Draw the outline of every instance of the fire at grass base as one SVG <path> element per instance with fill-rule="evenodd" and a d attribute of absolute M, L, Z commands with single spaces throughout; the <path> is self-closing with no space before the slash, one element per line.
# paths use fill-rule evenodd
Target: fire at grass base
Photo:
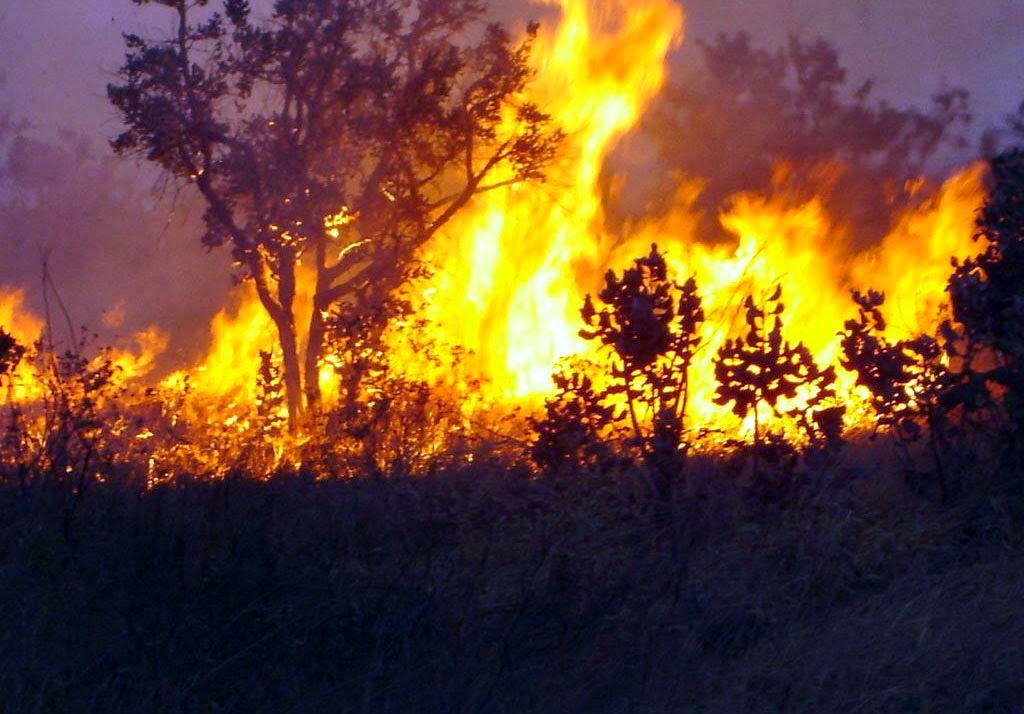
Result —
<path fill-rule="evenodd" d="M 6 392 L 3 464 L 6 477 L 29 489 L 35 477 L 71 483 L 74 493 L 112 478 L 151 486 L 180 477 L 217 478 L 242 473 L 257 479 L 294 471 L 320 478 L 422 475 L 464 465 L 492 452 L 511 459 L 528 457 L 538 473 L 621 471 L 639 467 L 650 473 L 659 499 L 669 501 L 674 483 L 685 481 L 686 460 L 695 452 L 723 457 L 733 451 L 749 458 L 754 483 L 770 483 L 773 470 L 784 482 L 809 459 L 839 463 L 845 441 L 862 442 L 885 431 L 892 438 L 907 478 L 947 503 L 960 487 L 959 465 L 969 459 L 972 440 L 1005 433 L 1007 444 L 1018 445 L 1019 394 L 1015 277 L 1020 152 L 1012 151 L 992 161 L 994 188 L 979 218 L 983 252 L 955 263 L 948 281 L 948 318 L 933 332 L 895 339 L 883 314 L 887 297 L 881 291 L 852 292 L 851 316 L 831 340 L 839 348 L 832 364 L 821 363 L 804 343 L 791 338 L 782 283 L 729 307 L 715 293 L 709 301 L 694 275 L 680 283 L 657 244 L 620 274 L 609 269 L 603 290 L 582 302 L 580 337 L 596 345 L 590 358 L 566 362 L 554 375 L 556 391 L 540 410 L 526 412 L 465 397 L 477 378 L 463 366 L 468 353 L 436 343 L 428 322 L 398 296 L 352 325 L 328 321 L 328 357 L 337 396 L 298 427 L 288 423 L 282 375 L 270 352 L 260 352 L 260 365 L 241 404 L 212 398 L 207 390 L 192 391 L 191 374 L 176 374 L 155 386 L 143 387 L 135 375 L 148 359 L 110 349 L 91 350 L 87 333 L 62 353 L 54 346 L 54 329 L 20 310 L 17 292 L 5 298 L 5 310 L 17 333 L 0 332 L 0 379 Z M 376 337 L 396 323 L 406 329 L 406 346 L 446 381 L 413 378 Z M 724 333 L 708 315 L 741 314 L 743 328 Z"/>

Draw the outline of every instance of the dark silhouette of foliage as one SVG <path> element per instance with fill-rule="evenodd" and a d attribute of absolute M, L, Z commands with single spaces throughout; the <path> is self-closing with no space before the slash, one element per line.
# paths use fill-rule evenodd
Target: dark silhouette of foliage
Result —
<path fill-rule="evenodd" d="M 280 367 L 275 363 L 272 352 L 260 351 L 260 366 L 257 384 L 256 407 L 260 433 L 269 438 L 274 438 L 280 435 L 284 426 L 285 419 L 281 412 L 285 406 L 285 401 L 282 387 Z"/>
<path fill-rule="evenodd" d="M 204 245 L 229 245 L 243 276 L 253 281 L 258 297 L 277 327 L 288 410 L 293 425 L 305 405 L 315 409 L 320 401 L 318 373 L 323 357 L 327 313 L 345 300 L 360 309 L 378 304 L 405 280 L 417 249 L 433 236 L 478 193 L 517 182 L 540 180 L 562 137 L 539 108 L 523 98 L 533 74 L 527 60 L 537 27 L 531 26 L 524 42 L 515 46 L 503 28 L 484 24 L 484 6 L 476 0 L 441 2 L 423 0 L 305 0 L 274 3 L 270 18 L 260 23 L 245 2 L 227 1 L 221 14 L 208 11 L 208 0 L 137 0 L 144 5 L 156 1 L 176 14 L 174 35 L 152 41 L 133 34 L 124 35 L 128 52 L 118 83 L 107 89 L 127 128 L 112 144 L 120 152 L 140 155 L 197 190 L 206 202 Z M 315 271 L 313 304 L 308 316 L 296 315 L 297 266 L 301 262 Z M 299 319 L 309 319 L 303 361 L 297 340 Z"/>
<path fill-rule="evenodd" d="M 781 316 L 784 310 L 781 284 L 763 301 L 763 307 L 757 305 L 750 295 L 743 302 L 748 333 L 744 337 L 727 339 L 718 352 L 715 364 L 715 374 L 718 385 L 714 402 L 724 406 L 732 402 L 732 412 L 741 419 L 753 414 L 755 448 L 759 453 L 767 443 L 762 428 L 761 404 L 768 406 L 777 417 L 800 414 L 798 421 L 813 437 L 820 432 L 827 438 L 836 439 L 841 428 L 841 407 L 825 406 L 826 399 L 834 397 L 835 367 L 822 369 L 816 364 L 808 348 L 801 343 L 792 346 L 783 336 Z M 782 401 L 795 399 L 802 390 L 807 394 L 806 407 L 784 407 Z"/>
<path fill-rule="evenodd" d="M 14 370 L 23 357 L 25 350 L 14 338 L 0 326 L 0 377 L 8 377 Z"/>
<path fill-rule="evenodd" d="M 109 350 L 91 348 L 95 337 L 83 329 L 77 341 L 65 349 L 57 350 L 48 336 L 36 341 L 30 349 L 14 348 L 19 357 L 23 357 L 37 391 L 31 401 L 10 400 L 5 414 L 0 465 L 0 482 L 15 489 L 24 504 L 34 503 L 60 514 L 61 535 L 67 541 L 71 540 L 71 524 L 87 493 L 97 485 L 121 470 L 145 468 L 145 462 L 136 448 L 136 436 L 146 428 L 136 420 L 127 418 L 125 387 L 121 368 L 115 364 Z M 14 376 L 0 373 L 0 383 Z M 15 363 L 7 362 L 12 370 Z"/>
<path fill-rule="evenodd" d="M 968 407 L 975 406 L 987 395 L 978 382 L 988 382 L 998 388 L 1018 447 L 1024 444 L 1024 349 L 1024 150 L 1017 148 L 991 159 L 991 190 L 978 217 L 979 237 L 985 240 L 984 251 L 959 263 L 954 260 L 954 270 L 948 285 L 955 320 L 962 325 L 965 362 L 977 372 L 978 379 L 955 395 Z"/>
<path fill-rule="evenodd" d="M 606 392 L 597 388 L 591 378 L 579 364 L 553 373 L 552 377 L 556 393 L 545 401 L 545 414 L 543 418 L 530 420 L 535 437 L 530 449 L 530 456 L 534 463 L 548 474 L 577 473 L 581 468 L 590 471 L 600 471 L 616 464 L 615 447 L 623 416 L 621 407 L 608 403 Z"/>
<path fill-rule="evenodd" d="M 585 339 L 596 340 L 611 351 L 607 373 L 597 380 L 601 388 L 583 374 L 556 374 L 557 395 L 547 402 L 547 416 L 533 425 L 538 437 L 533 453 L 538 465 L 547 466 L 575 461 L 582 466 L 603 458 L 604 448 L 596 444 L 627 422 L 631 436 L 623 445 L 637 449 L 656 478 L 659 497 L 668 499 L 673 476 L 680 472 L 687 444 L 685 418 L 690 387 L 689 368 L 702 339 L 699 333 L 705 318 L 695 279 L 691 277 L 680 286 L 669 279 L 664 257 L 653 244 L 648 255 L 634 260 L 634 266 L 623 271 L 621 278 L 611 269 L 605 275 L 605 286 L 597 296 L 600 309 L 588 293 L 580 312 L 586 327 L 579 332 Z"/>
<path fill-rule="evenodd" d="M 23 482 L 27 475 L 22 456 L 24 436 L 21 405 L 14 399 L 14 372 L 25 353 L 25 348 L 0 326 L 0 389 L 4 389 L 3 422 L 3 435 L 0 441 L 0 476 L 9 479 L 14 471 L 16 480 Z"/>
<path fill-rule="evenodd" d="M 882 427 L 891 430 L 901 451 L 908 477 L 917 476 L 910 471 L 914 463 L 908 446 L 926 435 L 938 478 L 940 499 L 945 503 L 951 497 L 949 479 L 943 456 L 954 428 L 949 418 L 946 395 L 955 377 L 943 363 L 945 352 L 936 338 L 922 334 L 911 339 L 889 342 L 883 335 L 887 325 L 881 311 L 885 299 L 883 293 L 870 290 L 865 294 L 852 290 L 852 298 L 858 307 L 858 318 L 846 321 L 841 342 L 841 366 L 857 375 L 857 383 L 868 390 L 877 428 Z"/>
<path fill-rule="evenodd" d="M 600 310 L 595 308 L 593 299 L 588 294 L 580 313 L 587 327 L 579 332 L 587 340 L 596 340 L 612 350 L 611 383 L 607 389 L 608 395 L 623 395 L 635 438 L 646 457 L 665 449 L 674 450 L 683 445 L 684 421 L 689 392 L 689 370 L 694 354 L 701 342 L 699 331 L 704 320 L 704 314 L 694 277 L 679 285 L 669 280 L 664 257 L 653 244 L 649 255 L 634 260 L 634 266 L 623 271 L 621 279 L 610 269 L 605 276 L 605 287 L 597 296 L 602 306 Z M 650 418 L 650 427 L 644 427 L 642 416 Z"/>
<path fill-rule="evenodd" d="M 260 350 L 260 365 L 256 383 L 255 408 L 255 418 L 253 426 L 251 455 L 247 466 L 260 472 L 270 472 L 277 461 L 277 449 L 286 431 L 287 422 L 286 401 L 284 393 L 280 366 L 276 361 L 272 352 Z"/>
<path fill-rule="evenodd" d="M 428 319 L 419 316 L 407 293 L 399 290 L 368 310 L 356 311 L 348 305 L 341 305 L 327 317 L 327 364 L 338 379 L 337 401 L 322 414 L 323 445 L 311 445 L 309 458 L 327 473 L 343 472 L 394 475 L 422 473 L 465 457 L 469 430 L 462 409 L 465 395 L 478 391 L 478 381 L 463 369 L 466 348 L 439 343 L 433 338 L 434 328 Z M 438 378 L 428 381 L 404 373 L 401 366 L 392 362 L 383 336 L 389 326 L 401 331 L 409 345 Z"/>

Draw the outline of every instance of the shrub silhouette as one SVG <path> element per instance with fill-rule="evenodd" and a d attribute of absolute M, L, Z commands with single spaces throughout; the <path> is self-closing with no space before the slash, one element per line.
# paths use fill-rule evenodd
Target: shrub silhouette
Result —
<path fill-rule="evenodd" d="M 26 350 L 8 333 L 0 327 L 0 388 L 6 389 L 6 401 L 3 420 L 3 437 L 0 443 L 0 475 L 6 479 L 14 475 L 18 482 L 23 486 L 28 474 L 22 461 L 24 431 L 21 408 L 14 398 L 14 373 Z"/>
<path fill-rule="evenodd" d="M 327 319 L 326 361 L 338 379 L 337 403 L 324 411 L 319 427 L 323 428 L 321 442 L 311 441 L 302 459 L 324 473 L 365 473 L 390 476 L 431 471 L 448 462 L 468 456 L 468 426 L 458 398 L 478 391 L 478 381 L 463 369 L 467 350 L 435 341 L 430 320 L 415 315 L 415 306 L 402 294 L 377 304 L 372 310 L 360 311 L 344 306 L 332 312 Z M 389 325 L 403 324 L 405 337 L 420 358 L 442 378 L 433 382 L 405 374 L 390 356 L 384 334 Z"/>
<path fill-rule="evenodd" d="M 610 360 L 602 389 L 580 373 L 555 375 L 557 394 L 546 403 L 547 416 L 533 426 L 538 437 L 532 453 L 535 462 L 544 467 L 570 460 L 582 465 L 604 457 L 596 442 L 628 421 L 628 445 L 636 448 L 656 479 L 656 490 L 661 499 L 669 496 L 673 474 L 679 472 L 687 445 L 685 420 L 689 391 L 689 370 L 701 340 L 699 333 L 705 317 L 695 279 L 691 277 L 681 285 L 670 280 L 663 255 L 653 243 L 649 254 L 636 260 L 619 276 L 611 269 L 605 275 L 605 286 L 597 295 L 597 302 L 588 294 L 580 311 L 585 326 L 579 334 L 610 349 Z"/>
<path fill-rule="evenodd" d="M 592 297 L 587 294 L 581 313 L 587 327 L 579 332 L 582 337 L 600 342 L 613 350 L 612 375 L 614 381 L 608 393 L 624 395 L 636 439 L 646 454 L 654 449 L 658 440 L 669 440 L 680 446 L 689 389 L 689 370 L 694 354 L 701 342 L 699 331 L 705 317 L 694 277 L 679 286 L 668 279 L 664 257 L 653 243 L 648 256 L 634 260 L 634 266 L 625 270 L 620 278 L 610 269 L 605 277 L 606 286 L 597 296 L 603 308 L 595 309 Z M 652 422 L 648 432 L 640 419 L 642 408 L 649 412 Z"/>
<path fill-rule="evenodd" d="M 0 377 L 5 377 L 10 375 L 17 366 L 25 352 L 24 348 L 8 333 L 0 326 Z"/>
<path fill-rule="evenodd" d="M 621 433 L 622 410 L 607 402 L 606 392 L 596 387 L 592 378 L 583 372 L 583 366 L 578 363 L 555 372 L 552 376 L 556 393 L 545 401 L 545 417 L 531 420 L 535 438 L 530 448 L 530 456 L 534 463 L 547 473 L 574 473 L 581 467 L 590 471 L 600 471 L 615 465 L 614 434 Z"/>
<path fill-rule="evenodd" d="M 857 383 L 867 389 L 870 395 L 870 404 L 876 419 L 876 432 L 879 427 L 890 428 L 895 436 L 908 476 L 913 476 L 910 445 L 926 435 L 937 474 L 941 501 L 946 502 L 950 497 L 948 480 L 942 454 L 952 430 L 945 398 L 954 376 L 942 362 L 944 351 L 937 338 L 923 334 L 916 337 L 891 343 L 883 335 L 887 325 L 880 309 L 885 301 L 884 293 L 870 290 L 865 294 L 852 290 L 852 298 L 858 307 L 858 318 L 846 321 L 841 342 L 841 366 L 857 375 Z"/>
<path fill-rule="evenodd" d="M 732 412 L 742 420 L 753 414 L 755 455 L 754 466 L 756 474 L 759 459 L 784 446 L 784 442 L 763 432 L 761 405 L 767 406 L 777 417 L 792 416 L 812 440 L 835 444 L 840 438 L 843 410 L 842 406 L 825 406 L 826 400 L 834 397 L 835 367 L 822 369 L 816 364 L 808 348 L 801 343 L 792 345 L 784 339 L 782 331 L 782 289 L 780 284 L 765 300 L 762 309 L 749 294 L 743 302 L 748 333 L 741 338 L 727 339 L 718 352 L 715 364 L 715 374 L 718 384 L 714 402 L 723 406 L 731 404 Z M 795 399 L 803 391 L 806 396 L 806 406 L 785 408 L 783 401 Z"/>

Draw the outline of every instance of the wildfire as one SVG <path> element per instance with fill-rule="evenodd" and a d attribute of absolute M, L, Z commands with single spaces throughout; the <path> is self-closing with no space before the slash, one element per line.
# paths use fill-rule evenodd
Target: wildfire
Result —
<path fill-rule="evenodd" d="M 560 358 L 585 350 L 585 342 L 578 337 L 580 304 L 585 293 L 594 289 L 608 262 L 613 247 L 606 233 L 598 175 L 611 148 L 633 125 L 664 84 L 666 52 L 681 41 L 683 14 L 677 5 L 667 0 L 630 4 L 565 0 L 558 29 L 541 37 L 535 48 L 538 101 L 566 132 L 568 138 L 562 158 L 549 171 L 547 184 L 520 186 L 482 198 L 428 250 L 427 260 L 437 267 L 430 315 L 446 342 L 468 346 L 477 356 L 480 372 L 488 377 L 494 399 L 519 400 L 550 392 L 552 368 Z"/>
<path fill-rule="evenodd" d="M 788 339 L 806 343 L 820 364 L 838 364 L 838 331 L 853 311 L 850 288 L 884 290 L 896 339 L 936 327 L 944 300 L 950 257 L 973 253 L 974 214 L 982 199 L 981 166 L 970 167 L 948 181 L 934 197 L 900 219 L 882 244 L 863 253 L 854 252 L 842 221 L 829 215 L 821 199 L 802 199 L 785 191 L 734 196 L 719 222 L 735 240 L 714 245 L 701 240 L 694 203 L 701 190 L 700 180 L 678 179 L 674 210 L 630 227 L 626 235 L 615 236 L 606 224 L 598 174 L 615 142 L 628 132 L 663 85 L 667 52 L 680 41 L 684 16 L 675 4 L 661 0 L 638 3 L 563 0 L 561 25 L 537 44 L 538 100 L 568 132 L 568 147 L 545 185 L 522 186 L 481 199 L 430 250 L 427 257 L 439 269 L 430 286 L 430 313 L 442 339 L 472 349 L 493 400 L 534 403 L 551 391 L 550 372 L 559 359 L 594 348 L 579 337 L 579 309 L 586 293 L 597 292 L 606 269 L 620 270 L 657 243 L 671 259 L 677 280 L 695 274 L 709 316 L 704 345 L 695 365 L 692 412 L 699 422 L 714 424 L 730 418 L 714 403 L 713 358 L 719 346 L 741 326 L 740 305 L 747 293 L 756 296 L 777 284 L 784 286 Z M 844 402 L 857 403 L 851 374 L 841 374 L 839 389 Z"/>
<path fill-rule="evenodd" d="M 671 0 L 557 0 L 562 14 L 556 27 L 542 32 L 533 50 L 537 76 L 532 97 L 566 133 L 566 145 L 542 184 L 517 185 L 479 195 L 423 252 L 434 274 L 416 286 L 431 340 L 468 349 L 468 370 L 482 381 L 472 403 L 536 406 L 552 389 L 550 374 L 560 359 L 595 348 L 578 335 L 583 297 L 598 290 L 607 268 L 621 269 L 655 243 L 666 252 L 678 280 L 695 275 L 708 314 L 703 345 L 694 367 L 691 415 L 709 426 L 729 417 L 714 403 L 713 358 L 719 346 L 742 327 L 741 304 L 747 294 L 758 296 L 781 284 L 784 293 L 787 339 L 806 343 L 820 364 L 838 364 L 838 331 L 855 310 L 848 296 L 851 288 L 883 290 L 895 339 L 936 327 L 944 301 L 951 256 L 971 255 L 975 208 L 982 202 L 981 166 L 969 167 L 896 222 L 892 233 L 873 249 L 856 252 L 842 217 L 830 216 L 822 199 L 799 196 L 782 189 L 734 196 L 718 219 L 731 241 L 709 242 L 698 233 L 698 215 L 694 205 L 702 189 L 699 178 L 677 178 L 673 209 L 613 232 L 608 222 L 599 178 L 611 150 L 634 126 L 665 84 L 667 53 L 682 41 L 683 11 Z M 177 371 L 162 382 L 165 388 L 181 389 L 186 382 L 196 395 L 226 410 L 220 421 L 229 426 L 240 423 L 239 411 L 255 404 L 262 351 L 274 349 L 277 331 L 252 290 L 243 284 L 236 293 L 234 307 L 218 312 L 210 326 L 212 345 L 199 364 Z M 421 360 L 408 343 L 408 320 L 391 333 L 389 353 L 402 371 L 427 380 L 442 378 L 443 367 Z M 0 292 L 0 323 L 24 344 L 38 339 L 42 326 L 21 308 L 21 292 Z M 141 336 L 137 351 L 118 354 L 127 375 L 143 374 L 162 347 L 162 336 L 152 331 Z M 851 376 L 840 371 L 839 394 L 848 405 L 859 401 Z M 338 391 L 330 364 L 324 364 L 321 380 L 325 395 Z M 344 208 L 326 220 L 328 230 L 344 224 Z M 297 301 L 309 304 L 312 286 L 300 285 Z"/>

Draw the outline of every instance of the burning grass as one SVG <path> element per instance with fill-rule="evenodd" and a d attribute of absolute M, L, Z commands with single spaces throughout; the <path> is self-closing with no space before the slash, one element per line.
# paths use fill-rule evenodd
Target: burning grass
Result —
<path fill-rule="evenodd" d="M 655 249 L 617 277 L 582 316 L 609 346 L 594 388 L 573 393 L 610 421 L 587 436 L 605 449 L 586 452 L 571 438 L 557 469 L 537 459 L 526 421 L 463 410 L 453 391 L 394 372 L 377 351 L 346 353 L 362 371 L 361 390 L 295 432 L 286 426 L 278 374 L 268 353 L 253 380 L 253 406 L 222 420 L 226 408 L 178 383 L 139 387 L 108 352 L 82 345 L 57 355 L 44 339 L 23 352 L 5 344 L 6 427 L 0 486 L 0 613 L 0 695 L 12 710 L 48 709 L 404 712 L 409 711 L 1012 711 L 1019 701 L 1021 621 L 1011 605 L 1019 598 L 1024 507 L 1013 423 L 996 391 L 986 391 L 988 412 L 975 424 L 963 418 L 966 407 L 945 401 L 939 352 L 885 336 L 880 295 L 855 296 L 843 343 L 850 373 L 875 397 L 872 422 L 857 421 L 838 443 L 788 437 L 776 415 L 763 431 L 721 438 L 660 415 L 689 377 L 679 370 L 702 323 L 696 284 L 667 281 L 667 264 Z M 726 346 L 736 364 L 778 352 L 808 375 L 795 347 L 773 337 L 781 287 L 761 307 L 747 300 L 747 338 Z M 738 377 L 722 383 L 723 395 L 776 413 L 774 387 L 744 391 Z M 614 424 L 624 394 L 645 404 L 641 422 Z M 38 400 L 16 399 L 15 383 L 27 374 L 42 391 Z M 551 421 L 554 441 L 575 434 L 571 411 Z M 950 418 L 961 439 L 931 438 L 949 425 L 932 414 Z M 971 363 L 961 358 L 950 385 L 960 387 Z"/>

